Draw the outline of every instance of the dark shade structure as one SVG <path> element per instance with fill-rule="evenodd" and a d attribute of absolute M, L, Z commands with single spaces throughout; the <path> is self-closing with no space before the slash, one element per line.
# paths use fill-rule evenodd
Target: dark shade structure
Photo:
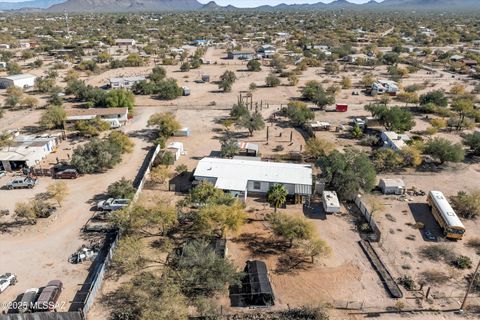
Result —
<path fill-rule="evenodd" d="M 245 303 L 249 305 L 268 306 L 274 305 L 274 301 L 275 299 L 273 291 L 268 275 L 266 264 L 262 261 L 257 260 L 247 261 L 244 271 L 245 276 L 242 282 L 242 286 L 241 293 L 243 296 Z"/>

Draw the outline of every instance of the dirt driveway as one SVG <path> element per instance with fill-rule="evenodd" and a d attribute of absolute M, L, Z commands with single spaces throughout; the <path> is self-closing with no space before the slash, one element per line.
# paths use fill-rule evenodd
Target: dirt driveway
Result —
<path fill-rule="evenodd" d="M 88 271 L 88 264 L 78 265 L 72 265 L 67 262 L 68 257 L 84 243 L 82 237 L 81 228 L 93 214 L 91 200 L 96 196 L 105 192 L 109 184 L 120 179 L 124 176 L 129 179 L 134 178 L 144 159 L 150 144 L 137 134 L 133 139 L 136 147 L 133 152 L 125 156 L 121 164 L 101 175 L 86 175 L 76 180 L 68 181 L 70 193 L 60 210 L 48 219 L 39 221 L 37 225 L 18 228 L 9 233 L 0 234 L 0 274 L 7 272 L 14 272 L 18 278 L 18 283 L 0 295 L 0 303 L 2 307 L 9 302 L 14 300 L 28 288 L 44 286 L 49 280 L 58 279 L 63 281 L 65 289 L 60 298 L 58 311 L 67 311 L 76 292 L 84 281 Z M 145 129 L 148 118 L 156 108 L 138 109 L 137 115 L 123 130 L 128 133 L 132 133 Z M 22 198 L 21 192 L 31 193 L 22 197 L 27 199 L 34 196 L 33 190 L 0 190 L 0 203 L 14 208 L 14 202 Z M 49 178 L 42 178 L 41 187 L 35 192 L 40 192 L 50 183 Z"/>

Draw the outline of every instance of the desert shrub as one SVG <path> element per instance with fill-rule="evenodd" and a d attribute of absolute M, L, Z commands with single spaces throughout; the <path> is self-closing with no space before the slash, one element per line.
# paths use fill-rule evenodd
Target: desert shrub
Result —
<path fill-rule="evenodd" d="M 404 287 L 405 289 L 410 290 L 414 290 L 416 286 L 415 281 L 410 277 L 412 276 L 404 275 L 397 279 L 397 283 Z"/>
<path fill-rule="evenodd" d="M 447 274 L 441 271 L 437 270 L 430 269 L 422 272 L 420 274 L 419 282 L 425 284 L 437 284 L 437 285 L 446 283 L 450 278 Z"/>
<path fill-rule="evenodd" d="M 452 260 L 451 263 L 453 266 L 459 269 L 468 269 L 472 267 L 472 260 L 467 256 L 465 256 L 461 255 Z"/>
<path fill-rule="evenodd" d="M 421 248 L 419 253 L 422 258 L 437 262 L 440 261 L 451 261 L 455 258 L 455 254 L 452 248 L 449 246 L 442 244 L 438 245 L 425 246 Z"/>

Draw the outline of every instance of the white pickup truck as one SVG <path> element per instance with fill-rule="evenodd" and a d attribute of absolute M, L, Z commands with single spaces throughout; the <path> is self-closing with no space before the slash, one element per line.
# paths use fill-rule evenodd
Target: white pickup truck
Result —
<path fill-rule="evenodd" d="M 98 202 L 97 205 L 97 209 L 103 211 L 112 211 L 119 210 L 126 207 L 130 204 L 130 200 L 128 199 L 119 199 L 109 198 L 109 199 L 102 201 Z"/>
<path fill-rule="evenodd" d="M 14 285 L 16 284 L 17 280 L 16 275 L 11 273 L 6 273 L 0 276 L 0 293 L 5 291 L 9 286 Z"/>

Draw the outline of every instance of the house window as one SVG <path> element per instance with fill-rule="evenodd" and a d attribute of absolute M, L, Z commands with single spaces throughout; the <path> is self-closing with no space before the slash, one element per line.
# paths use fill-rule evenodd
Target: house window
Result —
<path fill-rule="evenodd" d="M 261 182 L 257 181 L 254 181 L 253 184 L 253 189 L 256 190 L 260 190 L 261 188 Z"/>

